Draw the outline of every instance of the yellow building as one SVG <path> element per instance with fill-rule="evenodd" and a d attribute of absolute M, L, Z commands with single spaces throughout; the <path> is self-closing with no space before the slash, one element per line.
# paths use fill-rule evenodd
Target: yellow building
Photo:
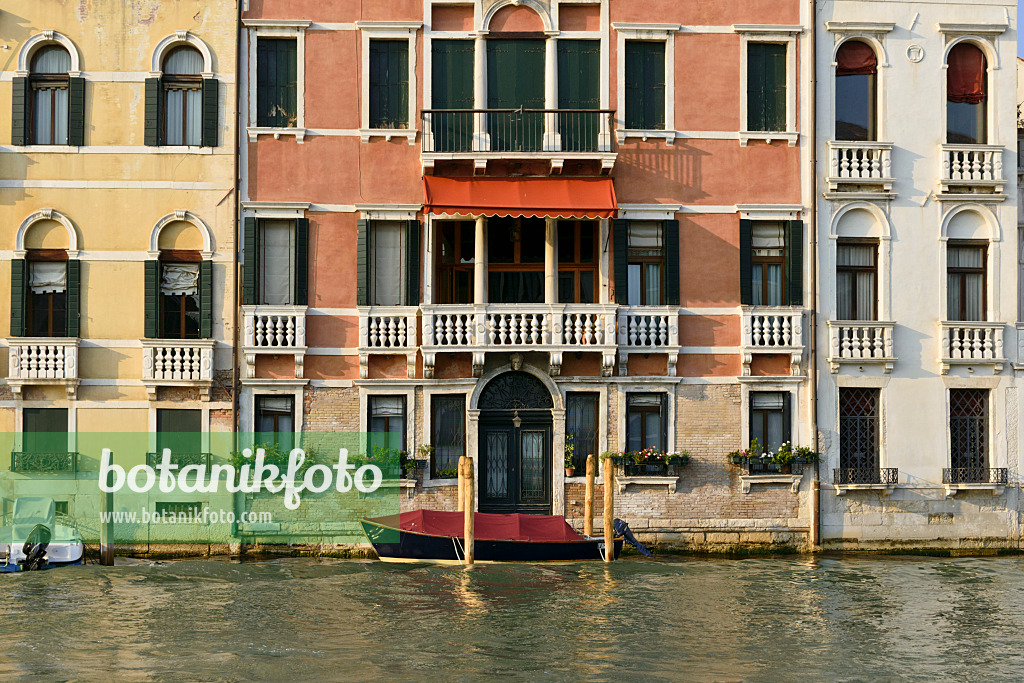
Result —
<path fill-rule="evenodd" d="M 235 124 L 234 116 L 238 5 L 232 0 L 0 0 L 0 282 L 10 283 L 10 296 L 0 298 L 0 333 L 9 358 L 0 392 L 0 431 L 48 442 L 29 444 L 13 436 L 11 469 L 28 472 L 84 467 L 75 462 L 76 432 L 231 432 L 235 300 Z M 62 438 L 68 438 L 67 456 L 29 457 L 34 452 L 64 451 Z M 28 433 L 53 432 L 53 437 L 29 437 Z M 7 452 L 0 453 L 0 469 L 6 469 Z M 208 451 L 208 443 L 196 443 L 192 449 Z"/>

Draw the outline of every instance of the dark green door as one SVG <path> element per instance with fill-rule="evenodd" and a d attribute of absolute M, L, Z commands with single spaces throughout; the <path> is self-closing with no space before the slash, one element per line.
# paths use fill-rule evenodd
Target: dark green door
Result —
<path fill-rule="evenodd" d="M 506 412 L 482 415 L 480 437 L 479 508 L 480 512 L 505 513 L 551 514 L 552 496 L 552 463 L 551 452 L 552 430 L 550 413 L 532 415 L 521 420 L 520 426 L 515 426 L 512 416 Z"/>
<path fill-rule="evenodd" d="M 544 109 L 545 40 L 488 40 L 487 68 L 488 86 L 488 109 Z M 488 121 L 492 151 L 541 151 L 544 129 L 544 118 L 542 113 L 511 113 L 489 114 Z"/>
<path fill-rule="evenodd" d="M 558 70 L 559 108 L 574 110 L 597 110 L 600 106 L 600 42 L 596 40 L 559 40 L 558 45 Z M 597 151 L 600 115 L 595 112 L 567 112 L 559 115 L 559 128 L 563 151 Z"/>
<path fill-rule="evenodd" d="M 443 110 L 474 109 L 474 40 L 432 40 L 433 57 L 432 66 L 432 109 Z M 463 112 L 440 113 L 436 111 L 433 115 L 432 129 L 434 134 L 435 150 L 441 152 L 471 152 L 474 128 L 472 114 Z"/>

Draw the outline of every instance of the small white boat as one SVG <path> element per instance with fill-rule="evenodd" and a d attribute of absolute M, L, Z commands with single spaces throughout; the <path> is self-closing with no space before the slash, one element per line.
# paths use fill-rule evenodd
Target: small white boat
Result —
<path fill-rule="evenodd" d="M 5 526 L 0 527 L 0 573 L 50 569 L 81 564 L 84 556 L 84 543 L 73 521 L 63 515 L 58 517 L 55 512 L 54 499 L 43 497 L 22 497 L 15 499 L 13 511 Z"/>

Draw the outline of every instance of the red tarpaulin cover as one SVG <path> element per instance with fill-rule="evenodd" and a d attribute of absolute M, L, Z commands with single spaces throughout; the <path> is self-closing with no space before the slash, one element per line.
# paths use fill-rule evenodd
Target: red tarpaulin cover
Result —
<path fill-rule="evenodd" d="M 433 214 L 529 217 L 594 218 L 612 218 L 616 214 L 617 204 L 611 178 L 453 178 L 424 176 L 425 211 Z"/>
<path fill-rule="evenodd" d="M 562 517 L 522 514 L 499 514 L 475 513 L 474 533 L 476 540 L 557 541 L 584 540 Z M 460 512 L 453 512 L 426 510 L 418 510 L 400 513 L 400 530 L 431 535 L 462 538 L 464 530 L 464 514 Z"/>
<path fill-rule="evenodd" d="M 872 48 L 864 42 L 856 41 L 847 41 L 838 50 L 836 76 L 875 74 L 877 63 L 876 56 Z"/>
<path fill-rule="evenodd" d="M 960 43 L 951 49 L 948 59 L 947 86 L 947 95 L 948 101 L 956 103 L 969 103 L 976 104 L 985 101 L 985 86 L 987 65 L 985 56 L 981 50 L 975 46 L 968 43 Z"/>

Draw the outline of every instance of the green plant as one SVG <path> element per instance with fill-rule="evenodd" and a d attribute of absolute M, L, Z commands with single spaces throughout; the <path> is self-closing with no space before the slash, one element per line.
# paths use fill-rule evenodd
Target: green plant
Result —
<path fill-rule="evenodd" d="M 453 468 L 445 468 L 437 471 L 437 478 L 441 479 L 456 478 L 458 477 L 458 473 L 457 469 Z"/>
<path fill-rule="evenodd" d="M 574 439 L 573 435 L 565 435 L 564 458 L 564 466 L 567 468 L 575 468 L 574 459 Z"/>
<path fill-rule="evenodd" d="M 275 465 L 283 477 L 287 472 L 290 456 L 290 451 L 283 451 L 278 443 L 265 443 L 256 445 L 252 449 L 252 458 L 247 458 L 239 451 L 232 452 L 228 463 L 234 467 L 237 472 L 242 465 L 249 464 L 251 469 L 255 467 L 255 459 L 257 451 L 261 449 L 264 451 L 264 465 Z M 296 474 L 301 477 L 313 464 L 321 464 L 319 452 L 315 448 L 304 449 L 305 459 Z"/>

